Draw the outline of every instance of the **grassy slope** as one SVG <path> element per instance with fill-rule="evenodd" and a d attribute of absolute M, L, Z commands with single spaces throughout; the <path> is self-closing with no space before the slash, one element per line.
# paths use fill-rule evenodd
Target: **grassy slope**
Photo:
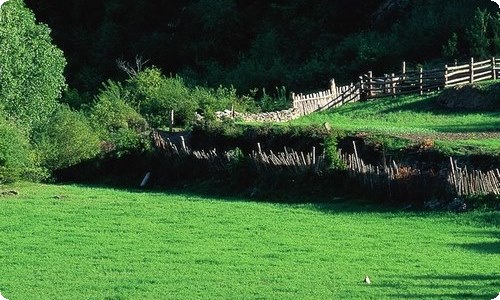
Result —
<path fill-rule="evenodd" d="M 435 95 L 421 97 L 413 95 L 395 98 L 386 98 L 365 102 L 350 104 L 328 111 L 314 114 L 298 119 L 292 123 L 297 124 L 320 124 L 328 121 L 335 128 L 356 131 L 363 131 L 381 134 L 386 134 L 415 139 L 431 138 L 438 141 L 438 145 L 448 150 L 477 153 L 482 152 L 496 154 L 500 153 L 500 111 L 453 111 L 436 108 L 433 102 Z"/>
<path fill-rule="evenodd" d="M 328 206 L 310 205 L 283 205 L 209 199 L 177 194 L 139 193 L 106 189 L 24 184 L 16 186 L 21 196 L 0 198 L 0 291 L 10 299 L 322 299 L 492 299 L 500 290 L 500 212 L 475 212 L 466 214 L 385 212 L 362 206 L 354 206 L 340 200 Z M 374 283 L 368 286 L 361 283 L 365 274 L 369 274 Z"/>

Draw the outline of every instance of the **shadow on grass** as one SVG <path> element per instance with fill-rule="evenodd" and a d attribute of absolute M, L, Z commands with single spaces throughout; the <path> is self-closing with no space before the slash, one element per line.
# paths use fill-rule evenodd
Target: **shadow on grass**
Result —
<path fill-rule="evenodd" d="M 465 249 L 483 254 L 500 254 L 500 241 L 496 241 L 498 242 L 484 242 L 478 243 L 464 244 L 456 245 Z"/>
<path fill-rule="evenodd" d="M 426 291 L 421 293 L 403 294 L 392 294 L 390 298 L 407 299 L 491 299 L 498 295 L 498 288 L 500 285 L 500 274 L 444 274 L 442 275 L 430 275 L 412 276 L 406 279 L 410 282 L 417 282 L 412 284 L 408 282 L 408 285 L 416 285 Z M 477 282 L 481 282 L 482 288 L 478 290 Z M 451 292 L 446 289 L 454 289 L 456 293 Z"/>
<path fill-rule="evenodd" d="M 114 185 L 71 183 L 62 183 L 59 185 L 71 185 L 84 188 L 91 188 L 114 189 L 131 193 L 141 194 L 172 195 L 177 195 L 188 199 L 195 200 L 198 198 L 206 199 L 205 198 L 228 202 L 237 202 L 262 203 L 289 206 L 307 206 L 314 210 L 332 214 L 341 213 L 359 213 L 363 212 L 374 213 L 387 213 L 401 211 L 396 208 L 369 200 L 365 198 L 349 195 L 342 193 L 330 195 L 317 195 L 319 196 L 310 195 L 285 196 L 282 191 L 281 196 L 251 196 L 252 191 L 247 190 L 238 192 L 224 190 L 220 190 L 215 188 L 211 190 L 206 188 L 205 183 L 199 185 L 193 184 L 188 186 L 180 187 L 179 186 L 162 188 L 139 188 Z"/>
<path fill-rule="evenodd" d="M 478 299 L 482 300 L 487 299 L 492 299 L 490 298 L 486 298 L 484 297 L 489 297 L 482 294 L 481 295 L 469 293 L 465 292 L 466 293 L 459 293 L 455 294 L 447 293 L 438 293 L 432 294 L 428 293 L 416 294 L 410 294 L 406 295 L 396 294 L 388 295 L 392 298 L 397 299 L 453 299 L 458 299 L 462 300 L 467 299 Z"/>
<path fill-rule="evenodd" d="M 456 244 L 452 244 L 452 246 L 462 248 L 466 250 L 482 254 L 500 254 L 500 227 L 495 223 L 491 223 L 491 221 L 483 220 L 483 222 L 479 222 L 480 225 L 489 227 L 498 228 L 498 230 L 481 231 L 473 232 L 465 232 L 466 235 L 470 236 L 474 236 L 488 239 L 489 241 L 485 241 L 476 243 Z M 496 217 L 498 220 L 498 213 Z"/>

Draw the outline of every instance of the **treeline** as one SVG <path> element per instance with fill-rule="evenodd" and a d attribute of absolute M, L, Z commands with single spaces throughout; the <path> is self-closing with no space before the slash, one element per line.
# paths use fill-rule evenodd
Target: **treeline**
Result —
<path fill-rule="evenodd" d="M 51 27 L 56 44 L 64 51 L 68 61 L 67 75 L 70 86 L 84 92 L 95 93 L 106 79 L 123 79 L 124 74 L 116 68 L 116 59 L 131 61 L 138 55 L 149 60 L 149 64 L 159 67 L 166 73 L 180 75 L 192 84 L 213 86 L 234 86 L 241 95 L 255 88 L 273 89 L 278 86 L 286 86 L 289 90 L 302 91 L 326 86 L 333 76 L 339 81 L 350 81 L 358 75 L 368 70 L 387 72 L 392 68 L 397 68 L 402 60 L 417 64 L 429 64 L 472 56 L 479 57 L 494 55 L 500 53 L 500 19 L 497 6 L 491 0 L 455 0 L 451 1 L 431 0 L 377 0 L 373 1 L 355 0 L 293 0 L 289 1 L 237 0 L 89 0 L 47 1 L 26 0 L 28 6 L 33 9 L 38 19 Z"/>

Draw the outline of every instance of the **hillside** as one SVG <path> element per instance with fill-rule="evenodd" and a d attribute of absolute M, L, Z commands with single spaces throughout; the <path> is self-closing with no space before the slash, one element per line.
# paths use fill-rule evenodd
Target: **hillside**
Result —
<path fill-rule="evenodd" d="M 418 143 L 427 140 L 433 142 L 444 151 L 473 154 L 482 153 L 496 155 L 500 155 L 500 114 L 498 92 L 498 82 L 487 82 L 476 84 L 478 90 L 480 90 L 496 103 L 493 107 L 480 108 L 448 108 L 442 106 L 443 97 L 449 92 L 437 92 L 423 96 L 418 95 L 391 97 L 350 104 L 331 110 L 312 114 L 293 121 L 292 124 L 300 125 L 323 124 L 327 122 L 335 129 L 375 135 L 386 135 L 403 138 Z M 470 96 L 469 102 L 480 101 Z"/>

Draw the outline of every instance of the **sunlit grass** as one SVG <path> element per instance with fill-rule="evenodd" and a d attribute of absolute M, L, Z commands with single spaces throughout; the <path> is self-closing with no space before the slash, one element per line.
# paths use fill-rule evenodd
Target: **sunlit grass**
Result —
<path fill-rule="evenodd" d="M 309 124 L 329 122 L 332 127 L 346 130 L 383 132 L 391 134 L 405 133 L 410 134 L 455 133 L 459 132 L 470 133 L 500 131 L 500 111 L 456 111 L 441 109 L 434 104 L 434 97 L 407 96 L 405 97 L 376 99 L 368 102 L 361 102 L 350 104 L 328 111 L 312 114 L 294 121 L 295 124 Z"/>
<path fill-rule="evenodd" d="M 478 212 L 464 214 L 392 212 L 342 199 L 332 199 L 331 204 L 312 204 L 294 205 L 248 202 L 238 199 L 204 198 L 188 194 L 149 193 L 85 187 L 21 184 L 10 188 L 20 191 L 20 196 L 0 197 L 0 291 L 9 299 L 272 299 L 490 299 L 497 295 L 500 284 L 500 212 Z M 361 283 L 367 273 L 374 283 L 370 286 Z"/>

